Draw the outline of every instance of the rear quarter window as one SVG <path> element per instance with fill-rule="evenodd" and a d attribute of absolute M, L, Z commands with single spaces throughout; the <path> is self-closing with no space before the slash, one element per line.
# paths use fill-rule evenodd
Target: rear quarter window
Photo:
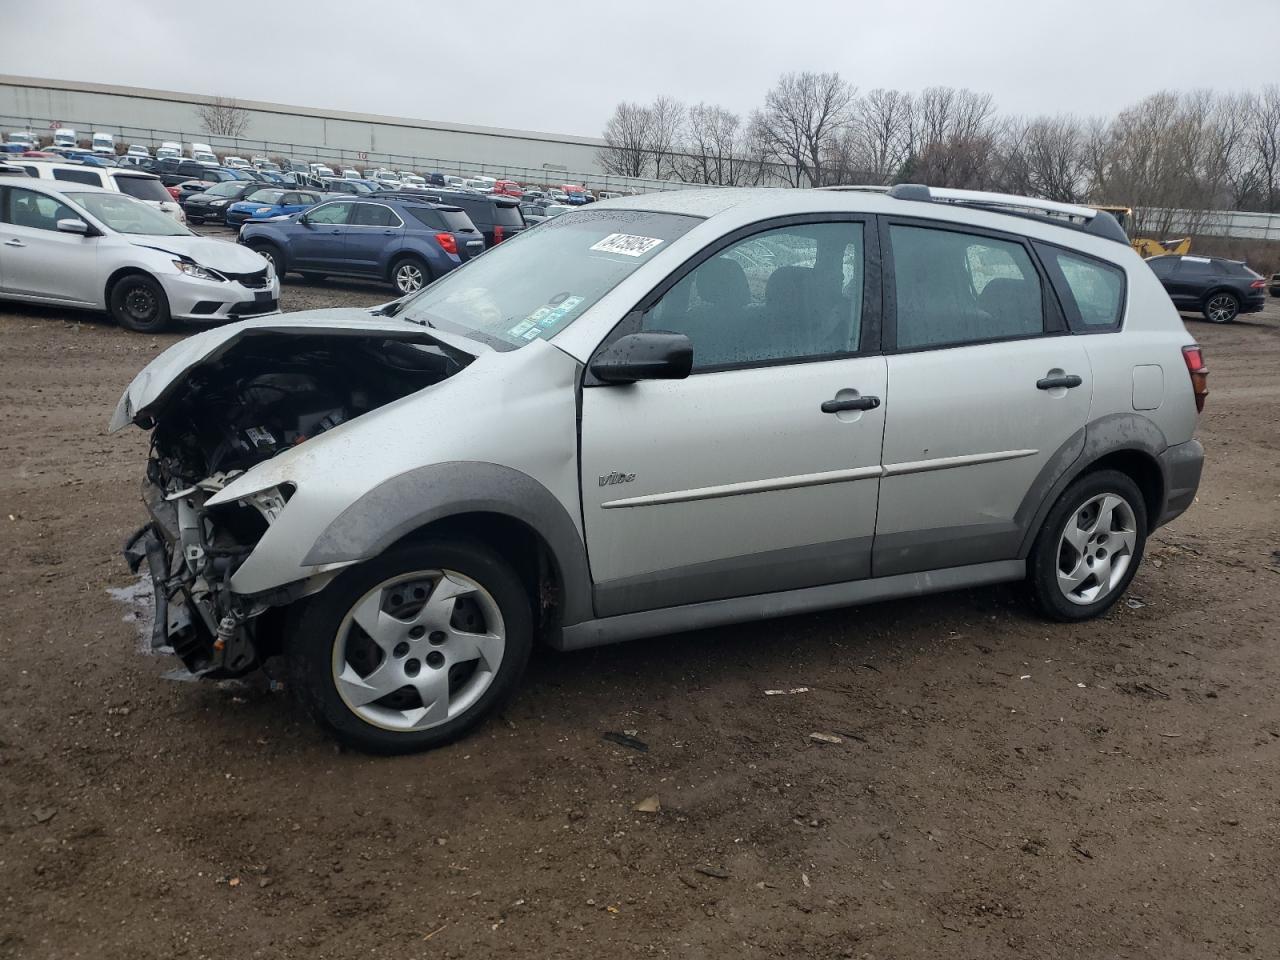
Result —
<path fill-rule="evenodd" d="M 75 170 L 53 170 L 53 179 L 101 187 L 103 183 L 101 175 L 95 171 L 79 169 Z"/>
<path fill-rule="evenodd" d="M 441 230 L 446 228 L 445 222 L 440 213 L 432 209 L 408 206 L 406 208 L 411 216 L 425 227 L 435 230 Z"/>
<path fill-rule="evenodd" d="M 113 178 L 120 192 L 141 200 L 165 202 L 172 200 L 171 196 L 163 186 L 159 180 L 146 177 L 117 176 Z"/>
<path fill-rule="evenodd" d="M 1119 329 L 1122 320 L 1126 290 L 1126 277 L 1124 271 L 1116 266 L 1094 258 L 1041 244 L 1036 244 L 1038 252 L 1048 267 L 1066 307 L 1068 324 L 1074 332 L 1094 332 Z"/>

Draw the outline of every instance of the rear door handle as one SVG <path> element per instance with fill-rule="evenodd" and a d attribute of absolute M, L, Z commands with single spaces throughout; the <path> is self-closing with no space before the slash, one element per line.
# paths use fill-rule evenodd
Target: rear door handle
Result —
<path fill-rule="evenodd" d="M 17 238 L 13 238 L 5 241 L 5 246 L 16 247 L 25 247 L 26 245 L 24 242 Z"/>
<path fill-rule="evenodd" d="M 823 413 L 832 414 L 840 412 L 853 410 L 864 411 L 878 408 L 881 402 L 879 397 L 871 396 L 860 396 L 846 399 L 831 399 L 823 402 L 820 408 Z"/>
<path fill-rule="evenodd" d="M 1052 376 L 1043 378 L 1037 381 L 1036 385 L 1037 389 L 1044 390 L 1048 390 L 1056 388 L 1072 388 L 1080 386 L 1083 382 L 1081 376 L 1068 374 L 1066 375 Z"/>

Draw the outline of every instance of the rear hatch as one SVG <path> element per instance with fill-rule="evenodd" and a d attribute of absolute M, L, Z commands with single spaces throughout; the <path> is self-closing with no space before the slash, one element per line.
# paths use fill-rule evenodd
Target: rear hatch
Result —
<path fill-rule="evenodd" d="M 484 252 L 486 247 L 484 235 L 475 226 L 465 211 L 458 207 L 448 207 L 442 206 L 435 208 L 445 222 L 447 228 L 455 238 L 460 259 L 465 261 Z"/>
<path fill-rule="evenodd" d="M 523 231 L 527 225 L 519 208 L 519 202 L 513 199 L 509 200 L 499 199 L 493 201 L 494 237 L 492 242 L 496 243 L 509 238 Z"/>

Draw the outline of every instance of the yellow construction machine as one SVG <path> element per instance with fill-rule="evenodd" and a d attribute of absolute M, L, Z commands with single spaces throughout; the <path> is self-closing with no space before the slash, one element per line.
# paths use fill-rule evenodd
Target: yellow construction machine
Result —
<path fill-rule="evenodd" d="M 1144 258 L 1165 255 L 1185 255 L 1190 252 L 1191 242 L 1190 237 L 1165 241 L 1148 238 L 1131 237 L 1130 241 L 1132 248 Z M 1123 206 L 1097 205 L 1091 205 L 1096 209 L 1110 213 L 1127 233 L 1133 220 L 1132 208 Z"/>

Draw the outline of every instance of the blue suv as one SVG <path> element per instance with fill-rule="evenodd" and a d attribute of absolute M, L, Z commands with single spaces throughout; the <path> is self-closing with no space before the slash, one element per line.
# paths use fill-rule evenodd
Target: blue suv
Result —
<path fill-rule="evenodd" d="M 484 250 L 484 239 L 463 210 L 456 206 L 410 199 L 373 197 L 330 200 L 293 216 L 267 221 L 245 223 L 238 240 L 270 260 L 280 276 L 294 270 L 313 280 L 332 275 L 374 278 L 391 282 L 402 295 L 416 291 Z"/>

